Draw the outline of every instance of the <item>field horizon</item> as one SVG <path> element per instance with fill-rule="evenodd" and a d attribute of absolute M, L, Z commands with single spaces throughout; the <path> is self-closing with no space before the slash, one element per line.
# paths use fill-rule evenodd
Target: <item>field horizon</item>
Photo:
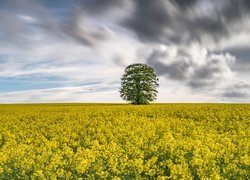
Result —
<path fill-rule="evenodd" d="M 59 104 L 64 105 L 127 105 L 140 106 L 157 105 L 174 104 L 210 104 L 250 104 L 250 102 L 154 102 L 147 104 L 141 104 L 137 105 L 129 103 L 123 102 L 116 103 L 112 102 L 24 102 L 26 103 L 21 102 L 19 103 L 0 103 L 0 105 L 61 105 Z"/>

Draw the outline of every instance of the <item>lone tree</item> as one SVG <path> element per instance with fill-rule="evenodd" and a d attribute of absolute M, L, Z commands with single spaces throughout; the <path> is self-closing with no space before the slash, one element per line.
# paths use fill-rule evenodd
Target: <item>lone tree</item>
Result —
<path fill-rule="evenodd" d="M 137 105 L 142 104 L 147 104 L 152 101 L 155 100 L 158 92 L 156 89 L 159 86 L 158 81 L 159 81 L 155 73 L 153 68 L 146 65 L 147 64 L 142 64 L 136 63 L 138 64 L 133 64 L 126 67 L 125 72 L 121 79 L 121 83 L 120 96 L 125 100 Z"/>

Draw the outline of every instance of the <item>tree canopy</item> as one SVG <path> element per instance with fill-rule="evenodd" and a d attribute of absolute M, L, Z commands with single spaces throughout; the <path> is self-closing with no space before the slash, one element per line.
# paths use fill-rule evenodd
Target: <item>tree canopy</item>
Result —
<path fill-rule="evenodd" d="M 121 84 L 120 95 L 124 100 L 132 103 L 133 104 L 138 104 L 136 105 L 143 104 L 147 104 L 150 102 L 155 100 L 158 92 L 156 89 L 159 86 L 158 81 L 159 81 L 156 74 L 155 73 L 153 68 L 145 64 L 142 64 L 138 63 L 136 64 L 132 64 L 126 67 L 125 72 L 122 77 L 121 80 Z"/>

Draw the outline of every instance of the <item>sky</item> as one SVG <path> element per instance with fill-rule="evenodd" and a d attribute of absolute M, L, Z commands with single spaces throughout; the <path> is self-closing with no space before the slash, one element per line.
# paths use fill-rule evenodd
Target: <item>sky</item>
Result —
<path fill-rule="evenodd" d="M 250 0 L 244 0 L 59 0 L 1 0 L 0 5 L 0 103 L 36 103 L 59 102 L 123 102 L 119 94 L 120 80 L 126 66 L 135 63 L 144 63 L 154 68 L 159 78 L 159 84 L 157 102 L 237 102 L 246 103 L 250 101 Z"/>

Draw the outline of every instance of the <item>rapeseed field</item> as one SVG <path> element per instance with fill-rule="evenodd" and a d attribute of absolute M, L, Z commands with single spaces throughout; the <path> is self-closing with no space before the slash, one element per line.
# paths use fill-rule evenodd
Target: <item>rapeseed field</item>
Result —
<path fill-rule="evenodd" d="M 250 104 L 156 104 L 138 106 L 119 104 L 34 104 L 32 105 L 0 105 L 0 179 L 133 179 L 250 179 Z"/>

